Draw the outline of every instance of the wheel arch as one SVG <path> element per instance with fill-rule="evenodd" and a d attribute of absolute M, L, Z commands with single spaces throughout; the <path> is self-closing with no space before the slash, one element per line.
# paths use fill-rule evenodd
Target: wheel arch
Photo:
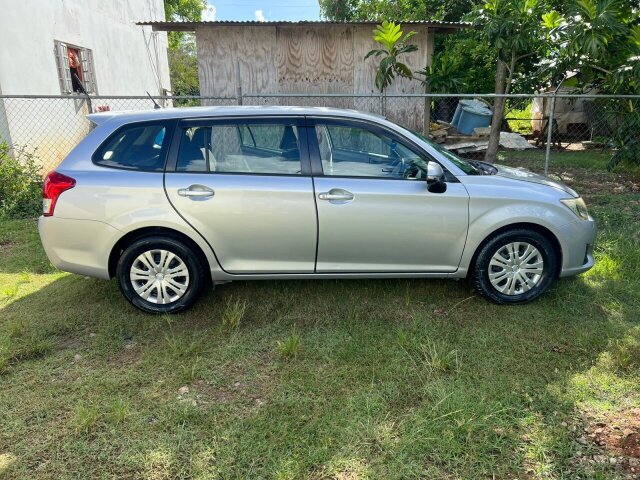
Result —
<path fill-rule="evenodd" d="M 206 255 L 200 246 L 192 239 L 187 235 L 179 231 L 166 227 L 160 227 L 154 226 L 152 227 L 143 227 L 129 232 L 122 236 L 114 245 L 109 255 L 108 266 L 109 277 L 112 278 L 115 276 L 118 261 L 124 250 L 129 245 L 142 238 L 152 236 L 164 236 L 176 239 L 186 244 L 199 258 L 203 264 L 207 273 L 207 278 L 211 278 L 211 267 Z"/>
<path fill-rule="evenodd" d="M 483 240 L 477 245 L 475 249 L 469 265 L 467 276 L 472 275 L 478 255 L 484 246 L 495 236 L 510 230 L 525 229 L 534 231 L 542 235 L 550 241 L 558 258 L 556 269 L 554 273 L 554 277 L 557 278 L 562 270 L 563 258 L 562 248 L 558 237 L 548 228 L 539 224 L 528 222 L 518 222 L 516 223 L 508 224 L 498 228 L 487 234 Z"/>

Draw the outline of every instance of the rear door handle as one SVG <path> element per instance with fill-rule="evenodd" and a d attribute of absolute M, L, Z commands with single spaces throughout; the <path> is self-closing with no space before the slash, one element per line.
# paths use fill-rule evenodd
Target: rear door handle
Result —
<path fill-rule="evenodd" d="M 178 189 L 178 195 L 185 197 L 211 197 L 215 194 L 214 190 L 202 185 L 192 185 L 187 188 L 182 188 Z"/>
<path fill-rule="evenodd" d="M 318 198 L 322 200 L 333 201 L 348 201 L 354 199 L 354 194 L 345 190 L 337 189 L 332 189 L 327 192 L 323 192 L 318 194 Z"/>

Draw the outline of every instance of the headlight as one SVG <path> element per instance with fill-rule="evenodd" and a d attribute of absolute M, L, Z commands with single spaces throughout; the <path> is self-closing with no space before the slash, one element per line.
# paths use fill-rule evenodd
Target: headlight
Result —
<path fill-rule="evenodd" d="M 584 201 L 581 197 L 576 198 L 564 199 L 559 200 L 572 211 L 578 217 L 583 220 L 589 220 L 588 210 Z"/>

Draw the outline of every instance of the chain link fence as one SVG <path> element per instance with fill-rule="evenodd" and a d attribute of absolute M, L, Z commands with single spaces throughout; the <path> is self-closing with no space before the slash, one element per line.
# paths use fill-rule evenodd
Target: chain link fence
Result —
<path fill-rule="evenodd" d="M 43 173 L 53 170 L 65 157 L 90 131 L 91 123 L 86 116 L 90 113 L 105 111 L 137 111 L 154 109 L 154 102 L 164 108 L 179 106 L 210 106 L 237 105 L 237 98 L 191 97 L 103 96 L 92 96 L 66 95 L 64 96 L 0 96 L 0 142 L 4 142 L 33 154 L 41 164 Z"/>
<path fill-rule="evenodd" d="M 487 148 L 492 106 L 498 96 L 490 94 L 470 95 L 450 95 L 306 94 L 245 94 L 240 97 L 169 97 L 125 96 L 0 96 L 0 141 L 33 151 L 45 172 L 54 169 L 68 153 L 90 130 L 91 124 L 86 115 L 91 112 L 154 109 L 154 101 L 163 107 L 246 105 L 293 105 L 355 109 L 381 115 L 410 129 L 426 134 L 452 152 L 464 157 L 482 158 Z M 533 95 L 505 95 L 505 118 L 500 139 L 502 158 L 534 158 L 545 171 L 555 155 L 564 152 L 603 152 L 612 164 L 625 160 L 637 161 L 640 156 L 640 96 L 573 95 L 567 91 Z M 532 152 L 522 155 L 523 149 Z"/>

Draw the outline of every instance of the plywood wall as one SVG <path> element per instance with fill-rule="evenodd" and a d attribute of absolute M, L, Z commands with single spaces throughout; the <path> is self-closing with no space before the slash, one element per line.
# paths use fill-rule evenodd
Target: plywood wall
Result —
<path fill-rule="evenodd" d="M 199 26 L 196 31 L 198 51 L 200 88 L 202 96 L 234 96 L 241 92 L 246 94 L 301 93 L 311 94 L 342 93 L 376 94 L 375 75 L 379 60 L 374 58 L 363 60 L 367 52 L 379 46 L 372 40 L 372 27 L 364 25 L 271 25 L 267 26 Z M 280 99 L 274 98 L 250 99 L 251 104 L 289 104 L 326 106 L 355 109 L 380 113 L 380 99 L 329 98 L 318 97 Z M 422 129 L 424 104 L 422 99 L 405 98 L 387 101 L 386 116 L 412 128 Z M 405 56 L 404 61 L 413 70 L 419 70 L 430 64 L 433 51 L 433 31 L 424 26 L 414 26 L 418 33 L 412 40 L 418 47 L 418 51 Z M 400 79 L 388 90 L 389 94 L 420 93 L 424 90 L 417 81 Z"/>
<path fill-rule="evenodd" d="M 198 64 L 201 95 L 222 97 L 235 96 L 239 87 L 245 92 L 258 92 L 277 91 L 276 27 L 256 27 L 248 26 L 241 28 L 230 26 L 222 26 L 214 28 L 199 27 L 196 31 L 198 51 Z"/>

